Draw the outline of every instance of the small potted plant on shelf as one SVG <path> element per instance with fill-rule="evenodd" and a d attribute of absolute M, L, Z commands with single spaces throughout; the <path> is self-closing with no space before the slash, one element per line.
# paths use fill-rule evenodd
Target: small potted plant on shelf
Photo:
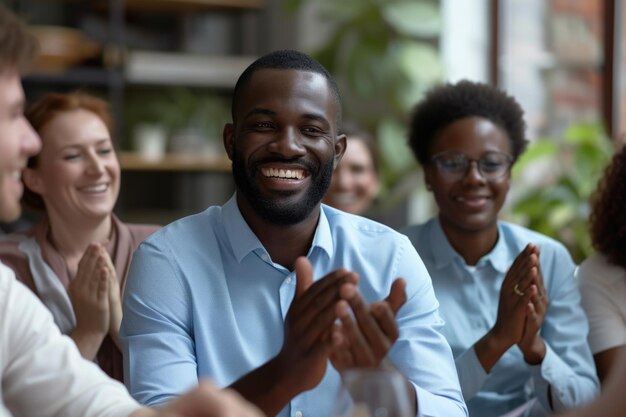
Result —
<path fill-rule="evenodd" d="M 221 137 L 224 124 L 230 120 L 230 109 L 226 98 L 209 91 L 193 91 L 189 88 L 177 87 L 175 88 L 163 88 L 153 91 L 142 90 L 131 92 L 127 101 L 127 113 L 126 118 L 130 137 L 137 139 L 136 134 L 141 135 L 147 133 L 156 138 L 163 138 L 154 142 L 163 142 L 163 148 L 174 153 L 218 156 L 222 154 Z"/>

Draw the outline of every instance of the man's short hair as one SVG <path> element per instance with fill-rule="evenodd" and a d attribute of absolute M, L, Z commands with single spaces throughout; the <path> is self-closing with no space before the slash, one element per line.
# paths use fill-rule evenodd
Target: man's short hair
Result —
<path fill-rule="evenodd" d="M 489 120 L 505 132 L 510 142 L 514 161 L 522 154 L 526 147 L 524 114 L 522 108 L 514 98 L 498 88 L 486 84 L 464 80 L 454 84 L 450 83 L 435 87 L 428 91 L 424 99 L 415 106 L 410 122 L 409 145 L 419 163 L 424 166 L 430 162 L 430 150 L 435 138 L 442 130 L 458 120 L 470 117 L 479 117 Z"/>
<path fill-rule="evenodd" d="M 231 110 L 233 121 L 235 121 L 235 113 L 241 93 L 247 83 L 255 72 L 264 69 L 276 69 L 293 70 L 313 72 L 322 75 L 327 81 L 332 92 L 337 110 L 337 126 L 341 126 L 341 120 L 342 114 L 340 93 L 336 82 L 323 65 L 313 58 L 306 54 L 295 50 L 277 50 L 260 57 L 247 67 L 240 76 L 235 86 L 233 93 L 233 97 Z"/>
<path fill-rule="evenodd" d="M 39 46 L 37 40 L 28 30 L 25 24 L 17 18 L 17 16 L 0 4 L 0 74 L 14 69 L 21 73 L 29 69 L 37 55 L 39 50 Z"/>

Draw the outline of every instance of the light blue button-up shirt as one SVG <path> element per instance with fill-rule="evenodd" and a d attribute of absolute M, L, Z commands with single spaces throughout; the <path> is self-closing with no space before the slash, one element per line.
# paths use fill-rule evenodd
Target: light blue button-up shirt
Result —
<path fill-rule="evenodd" d="M 504 222 L 498 224 L 499 237 L 496 246 L 473 267 L 468 267 L 461 256 L 451 247 L 437 217 L 422 225 L 413 226 L 403 230 L 418 251 L 432 278 L 436 296 L 441 304 L 440 312 L 446 323 L 443 331 L 452 348 L 464 396 L 471 416 L 488 417 L 501 415 L 536 397 L 537 403 L 527 412 L 529 416 L 549 415 L 548 386 L 550 386 L 553 410 L 560 410 L 585 403 L 597 395 L 599 386 L 591 353 L 587 343 L 588 324 L 580 303 L 580 297 L 574 277 L 575 266 L 564 246 L 554 240 L 525 228 Z M 473 345 L 491 329 L 496 322 L 500 289 L 506 273 L 516 257 L 529 242 L 540 247 L 540 262 L 549 301 L 549 307 L 540 333 L 546 344 L 547 352 L 541 365 L 533 366 L 527 364 L 517 345 L 509 349 L 487 375 L 474 352 Z"/>
<path fill-rule="evenodd" d="M 140 403 L 152 405 L 161 404 L 197 384 L 198 377 L 210 377 L 222 386 L 227 386 L 278 354 L 283 344 L 284 321 L 295 292 L 295 273 L 271 261 L 269 255 L 243 218 L 233 197 L 222 207 L 211 207 L 201 213 L 177 221 L 151 236 L 138 248 L 131 265 L 124 297 L 124 316 L 120 333 L 125 359 L 125 381 L 130 392 Z M 450 348 L 440 331 L 443 325 L 427 270 L 407 238 L 389 228 L 364 218 L 350 215 L 323 205 L 309 255 L 317 279 L 342 266 L 360 275 L 359 289 L 369 303 L 388 296 L 393 280 L 398 277 L 406 278 L 408 300 L 397 314 L 400 336 L 389 353 L 390 359 L 414 385 L 419 403 L 418 416 L 467 416 Z M 329 363 L 322 381 L 316 388 L 298 395 L 280 412 L 279 416 L 331 417 L 333 404 L 340 386 L 340 376 Z"/>

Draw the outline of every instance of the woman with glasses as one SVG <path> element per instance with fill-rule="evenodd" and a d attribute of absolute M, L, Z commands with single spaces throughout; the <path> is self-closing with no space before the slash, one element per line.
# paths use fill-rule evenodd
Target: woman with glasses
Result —
<path fill-rule="evenodd" d="M 432 278 L 442 317 L 446 322 L 444 333 L 452 347 L 465 400 L 471 415 L 484 417 L 499 416 L 509 412 L 521 416 L 540 416 L 588 402 L 598 393 L 598 383 L 591 354 L 586 340 L 588 329 L 574 277 L 575 266 L 564 245 L 531 230 L 499 220 L 498 215 L 509 191 L 511 167 L 526 147 L 523 112 L 515 100 L 501 91 L 484 84 L 463 81 L 433 88 L 416 107 L 412 116 L 409 143 L 424 171 L 426 186 L 433 194 L 440 213 L 427 223 L 410 227 L 404 230 L 422 258 Z"/>

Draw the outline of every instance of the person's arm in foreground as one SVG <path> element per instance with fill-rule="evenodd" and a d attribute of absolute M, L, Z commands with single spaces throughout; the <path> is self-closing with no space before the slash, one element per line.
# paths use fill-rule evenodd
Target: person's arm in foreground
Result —
<path fill-rule="evenodd" d="M 15 280 L 7 268 L 0 266 L 0 325 L 2 354 L 6 359 L 2 369 L 2 399 L 12 412 L 18 415 L 81 417 L 250 417 L 262 417 L 263 413 L 230 390 L 220 390 L 207 381 L 201 381 L 199 386 L 160 409 L 141 408 L 129 395 L 121 384 L 109 378 L 94 364 L 82 358 L 70 339 L 60 334 L 48 311 L 32 293 Z"/>
<path fill-rule="evenodd" d="M 601 395 L 588 405 L 562 414 L 558 414 L 558 417 L 622 417 L 626 408 L 626 395 L 624 395 L 624 388 L 626 385 L 626 352 L 622 352 L 616 363 L 614 368 L 607 378 Z"/>
<path fill-rule="evenodd" d="M 164 407 L 159 409 L 151 409 L 143 408 L 133 413 L 130 417 L 263 417 L 264 415 L 254 406 L 243 399 L 238 393 L 233 390 L 227 389 L 220 390 L 208 381 L 200 381 L 199 386 L 172 401 Z"/>
<path fill-rule="evenodd" d="M 62 335 L 54 323 L 48 309 L 24 286 L 15 280 L 12 272 L 0 264 L 0 349 L 2 360 L 2 399 L 6 406 L 15 415 L 33 416 L 100 417 L 125 417 L 140 407 L 128 394 L 123 385 L 110 379 L 93 363 L 83 359 L 71 339 Z"/>

